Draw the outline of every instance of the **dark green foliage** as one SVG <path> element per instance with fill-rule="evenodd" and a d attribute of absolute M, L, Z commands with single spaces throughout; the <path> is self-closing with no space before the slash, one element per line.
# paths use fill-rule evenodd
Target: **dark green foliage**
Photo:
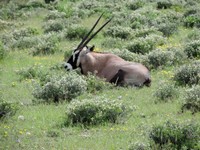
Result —
<path fill-rule="evenodd" d="M 84 35 L 85 35 L 90 31 L 88 29 L 82 26 L 76 25 L 74 25 L 69 28 L 67 30 L 65 37 L 71 40 L 80 39 L 84 37 Z"/>
<path fill-rule="evenodd" d="M 186 110 L 190 110 L 193 113 L 200 112 L 200 87 L 198 84 L 197 86 L 193 86 L 189 89 L 186 90 L 184 94 L 184 102 L 182 106 L 182 111 Z"/>
<path fill-rule="evenodd" d="M 157 8 L 160 9 L 169 9 L 173 4 L 172 0 L 158 0 L 157 3 Z"/>
<path fill-rule="evenodd" d="M 124 115 L 126 111 L 126 107 L 123 106 L 120 102 L 113 100 L 108 99 L 104 97 L 97 97 L 93 99 L 76 100 L 72 101 L 67 107 L 66 115 L 67 117 L 67 124 L 72 125 L 82 124 L 82 125 L 86 126 L 91 125 L 95 125 L 104 124 L 108 122 L 113 123 L 117 123 L 119 117 Z"/>
<path fill-rule="evenodd" d="M 1 96 L 0 98 L 0 120 L 11 117 L 11 116 L 15 115 L 15 114 L 18 109 L 18 105 L 16 104 L 7 102 L 1 99 Z"/>
<path fill-rule="evenodd" d="M 151 147 L 157 147 L 157 149 L 161 149 L 160 150 L 167 147 L 169 149 L 179 150 L 186 149 L 196 149 L 198 145 L 198 143 L 200 139 L 200 129 L 198 125 L 193 123 L 186 123 L 182 124 L 169 122 L 164 123 L 166 124 L 154 126 L 150 132 L 149 136 L 152 141 L 151 145 L 153 146 Z"/>
<path fill-rule="evenodd" d="M 59 102 L 64 100 L 68 100 L 68 101 L 80 95 L 86 91 L 87 85 L 86 81 L 79 75 L 75 73 L 71 72 L 71 73 L 60 76 L 57 75 L 57 76 L 54 75 L 50 77 L 49 78 L 49 79 L 45 81 L 47 82 L 42 85 L 37 84 L 34 88 L 33 95 L 36 99 L 36 101 L 51 102 Z"/>
<path fill-rule="evenodd" d="M 6 53 L 4 46 L 1 42 L 0 40 L 0 60 L 1 60 L 5 57 Z"/>
<path fill-rule="evenodd" d="M 55 1 L 56 0 L 44 0 L 46 4 L 47 3 L 48 4 Z"/>
<path fill-rule="evenodd" d="M 183 65 L 176 69 L 174 76 L 174 80 L 175 80 L 177 84 L 185 86 L 185 85 L 189 85 L 190 86 L 196 84 L 198 84 L 200 81 L 200 75 L 199 77 L 200 71 L 200 62 L 198 61 L 194 61 L 194 62 L 187 64 Z"/>
<path fill-rule="evenodd" d="M 199 29 L 200 25 L 200 14 L 199 16 L 200 10 L 198 6 L 195 7 L 194 5 L 193 7 L 189 7 L 186 12 L 185 12 L 183 21 L 185 26 L 188 27 L 198 27 Z"/>
<path fill-rule="evenodd" d="M 146 1 L 147 0 L 133 0 L 135 1 L 130 1 L 127 5 L 128 8 L 132 10 L 135 10 L 139 8 L 143 7 Z"/>
<path fill-rule="evenodd" d="M 193 41 L 192 41 L 186 44 L 184 50 L 185 53 L 187 54 L 188 58 L 200 58 L 200 40 L 195 40 Z"/>

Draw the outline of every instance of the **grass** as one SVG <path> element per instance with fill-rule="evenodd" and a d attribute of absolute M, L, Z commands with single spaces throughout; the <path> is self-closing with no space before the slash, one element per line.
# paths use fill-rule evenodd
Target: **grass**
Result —
<path fill-rule="evenodd" d="M 93 94 L 86 93 L 77 98 L 80 99 L 88 99 L 95 96 L 103 95 L 111 99 L 117 99 L 127 106 L 130 106 L 134 109 L 130 113 L 127 120 L 123 120 L 123 123 L 119 124 L 108 124 L 100 126 L 95 126 L 87 128 L 79 127 L 65 127 L 64 124 L 66 107 L 69 103 L 65 102 L 56 104 L 32 104 L 33 97 L 32 95 L 33 85 L 33 80 L 28 79 L 28 80 L 19 81 L 19 77 L 16 73 L 16 71 L 36 64 L 40 64 L 47 70 L 54 65 L 63 62 L 64 58 L 64 51 L 72 50 L 80 41 L 69 41 L 65 39 L 60 42 L 61 52 L 57 52 L 52 55 L 34 57 L 29 54 L 29 50 L 20 50 L 12 51 L 10 48 L 6 57 L 0 61 L 0 98 L 10 102 L 19 102 L 20 108 L 15 116 L 6 120 L 0 122 L 0 149 L 16 150 L 39 149 L 61 149 L 66 150 L 89 149 L 97 149 L 101 150 L 106 149 L 110 150 L 123 149 L 128 149 L 128 147 L 131 143 L 140 142 L 148 142 L 148 133 L 152 126 L 163 123 L 169 120 L 172 121 L 182 122 L 190 120 L 200 124 L 200 113 L 196 113 L 195 115 L 188 111 L 181 113 L 182 95 L 178 98 L 173 99 L 171 102 L 165 103 L 156 103 L 153 94 L 162 81 L 171 79 L 169 74 L 165 73 L 168 72 L 173 73 L 176 67 L 172 66 L 165 67 L 164 70 L 151 70 L 152 80 L 152 84 L 150 88 L 145 87 L 143 88 L 116 88 Z M 17 20 L 10 20 L 14 23 L 22 23 L 22 25 L 16 28 L 32 27 L 37 28 L 40 34 L 43 34 L 42 27 L 43 23 L 42 21 L 45 15 L 48 14 L 49 9 L 39 9 L 38 13 L 32 10 L 30 14 L 33 14 L 25 20 L 21 19 Z M 184 38 L 193 30 L 180 27 L 178 33 L 173 35 L 167 39 L 167 44 L 163 45 L 163 47 L 174 46 L 179 45 L 184 42 Z M 97 17 L 92 15 L 91 17 L 83 19 L 80 23 L 89 28 L 90 28 Z M 98 49 L 101 48 L 100 44 L 103 39 L 103 34 L 101 34 L 89 44 L 95 44 Z M 8 29 L 4 31 L 0 31 L 0 33 L 6 33 L 13 29 Z M 183 93 L 184 87 L 180 87 L 180 92 Z"/>

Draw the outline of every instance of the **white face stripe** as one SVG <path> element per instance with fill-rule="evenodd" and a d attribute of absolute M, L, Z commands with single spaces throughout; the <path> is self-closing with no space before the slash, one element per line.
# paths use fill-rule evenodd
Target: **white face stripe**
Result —
<path fill-rule="evenodd" d="M 75 55 L 80 52 L 78 50 L 72 53 L 73 59 L 73 63 L 75 60 Z"/>

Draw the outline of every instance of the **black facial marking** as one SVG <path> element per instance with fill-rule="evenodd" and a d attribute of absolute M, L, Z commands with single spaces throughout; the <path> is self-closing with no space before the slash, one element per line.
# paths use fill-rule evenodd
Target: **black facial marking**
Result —
<path fill-rule="evenodd" d="M 80 51 L 76 54 L 75 55 L 75 56 L 72 55 L 67 62 L 68 63 L 72 65 L 72 69 L 75 69 L 80 66 L 77 66 L 77 62 L 80 52 Z M 73 62 L 73 57 L 75 57 L 74 60 Z"/>

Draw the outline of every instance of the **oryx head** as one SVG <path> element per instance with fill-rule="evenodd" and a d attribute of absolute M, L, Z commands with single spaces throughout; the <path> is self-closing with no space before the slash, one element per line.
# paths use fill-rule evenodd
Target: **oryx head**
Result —
<path fill-rule="evenodd" d="M 90 35 L 98 23 L 101 18 L 103 14 L 98 18 L 98 19 L 91 29 L 85 36 L 75 50 L 73 50 L 72 54 L 69 58 L 67 62 L 67 63 L 64 64 L 65 69 L 70 70 L 75 69 L 79 67 L 81 67 L 80 60 L 80 56 L 81 52 L 82 52 L 86 53 L 94 50 L 94 46 L 90 47 L 87 46 L 87 45 L 95 36 L 100 31 L 110 22 L 112 18 L 110 19 L 101 26 L 95 33 L 90 36 Z"/>

